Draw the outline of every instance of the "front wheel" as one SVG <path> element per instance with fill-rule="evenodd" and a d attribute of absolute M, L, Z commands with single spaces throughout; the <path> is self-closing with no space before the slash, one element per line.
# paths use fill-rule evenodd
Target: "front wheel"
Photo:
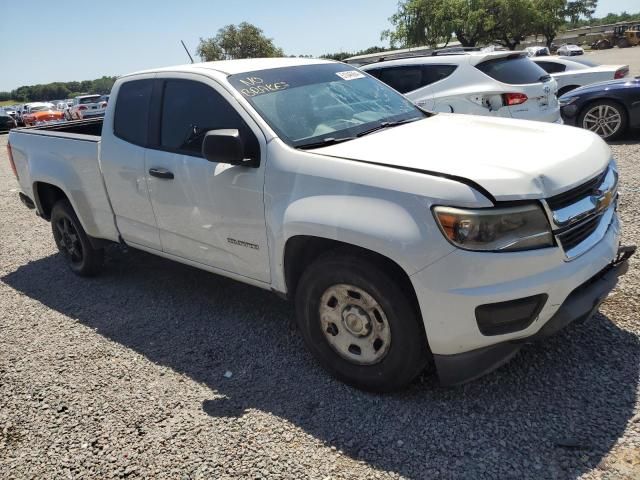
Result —
<path fill-rule="evenodd" d="M 597 101 L 587 106 L 583 111 L 578 118 L 578 125 L 595 133 L 605 140 L 614 140 L 624 133 L 627 127 L 627 114 L 624 108 L 619 104 L 611 101 Z"/>
<path fill-rule="evenodd" d="M 79 221 L 70 203 L 66 200 L 61 200 L 56 203 L 52 209 L 51 218 L 51 223 L 54 239 L 59 251 L 65 258 L 71 270 L 79 276 L 93 276 L 99 273 L 102 267 L 104 259 L 104 249 L 97 249 L 93 248 L 87 235 Z"/>
<path fill-rule="evenodd" d="M 427 344 L 421 319 L 406 294 L 402 292 L 396 281 L 377 265 L 363 258 L 354 255 L 332 252 L 318 258 L 304 271 L 296 293 L 296 307 L 298 323 L 306 345 L 322 366 L 340 380 L 361 389 L 380 392 L 397 390 L 409 384 L 424 368 L 429 358 Z"/>

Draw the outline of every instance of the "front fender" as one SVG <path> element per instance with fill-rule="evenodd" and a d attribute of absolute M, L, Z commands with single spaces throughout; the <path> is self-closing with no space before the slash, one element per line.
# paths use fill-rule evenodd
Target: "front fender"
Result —
<path fill-rule="evenodd" d="M 285 245 L 289 238 L 302 235 L 329 239 L 371 250 L 396 262 L 409 276 L 455 250 L 443 237 L 433 219 L 427 206 L 417 197 L 413 196 L 407 205 L 401 205 L 388 199 L 372 197 L 347 195 L 317 195 L 301 198 L 288 205 L 282 218 L 282 234 L 275 237 L 283 243 L 275 248 L 281 253 L 275 272 L 283 272 Z M 280 291 L 286 291 L 283 275 L 276 275 L 274 288 Z"/>

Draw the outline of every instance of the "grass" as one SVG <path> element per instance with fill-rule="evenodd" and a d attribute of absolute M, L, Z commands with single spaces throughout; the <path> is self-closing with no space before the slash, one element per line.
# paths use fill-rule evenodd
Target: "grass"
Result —
<path fill-rule="evenodd" d="M 19 103 L 21 103 L 15 100 L 8 100 L 6 101 L 0 101 L 0 107 L 17 104 Z"/>

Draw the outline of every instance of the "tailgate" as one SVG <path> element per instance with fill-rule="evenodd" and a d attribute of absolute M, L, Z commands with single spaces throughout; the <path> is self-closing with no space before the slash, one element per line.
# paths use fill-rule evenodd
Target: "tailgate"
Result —
<path fill-rule="evenodd" d="M 8 137 L 21 191 L 37 203 L 37 190 L 40 184 L 46 184 L 58 188 L 67 196 L 87 233 L 93 237 L 117 240 L 118 236 L 111 208 L 98 162 L 100 136 L 96 136 L 43 130 L 35 128 L 13 129 Z"/>

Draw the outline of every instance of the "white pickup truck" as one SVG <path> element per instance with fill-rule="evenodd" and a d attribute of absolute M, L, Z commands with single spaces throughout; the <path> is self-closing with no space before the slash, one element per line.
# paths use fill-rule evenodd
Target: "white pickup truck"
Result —
<path fill-rule="evenodd" d="M 9 138 L 10 159 L 20 184 L 22 201 L 50 223 L 57 246 L 75 274 L 94 275 L 101 267 L 106 243 L 117 242 L 281 294 L 295 301 L 299 328 L 310 351 L 327 370 L 353 386 L 376 391 L 396 390 L 408 384 L 433 360 L 442 383 L 457 384 L 485 374 L 510 359 L 524 343 L 549 335 L 571 322 L 589 318 L 626 269 L 634 247 L 619 247 L 620 229 L 616 212 L 618 173 L 608 145 L 588 131 L 544 123 L 425 112 L 376 79 L 343 63 L 301 59 L 255 59 L 196 64 L 146 71 L 122 77 L 115 83 L 105 119 L 13 130 Z"/>

